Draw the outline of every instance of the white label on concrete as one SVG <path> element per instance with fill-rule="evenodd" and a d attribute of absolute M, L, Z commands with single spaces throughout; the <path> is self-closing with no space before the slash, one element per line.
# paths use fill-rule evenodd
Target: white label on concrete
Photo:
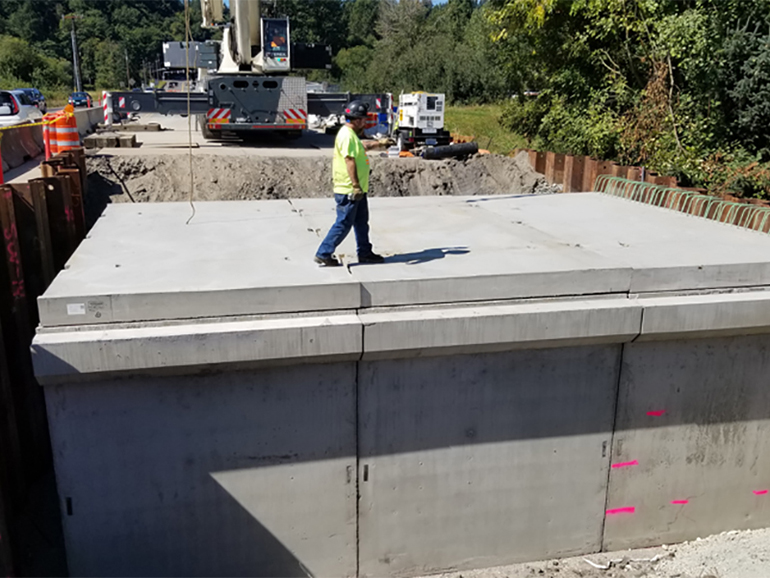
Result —
<path fill-rule="evenodd" d="M 85 303 L 71 303 L 67 305 L 67 315 L 85 315 L 86 313 Z"/>

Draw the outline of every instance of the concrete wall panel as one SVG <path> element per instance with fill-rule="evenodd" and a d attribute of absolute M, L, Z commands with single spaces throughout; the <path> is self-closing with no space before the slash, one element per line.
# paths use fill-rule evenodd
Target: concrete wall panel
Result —
<path fill-rule="evenodd" d="M 359 372 L 360 575 L 365 576 L 419 575 L 451 568 L 463 569 L 596 551 L 600 548 L 612 422 L 621 347 L 609 345 L 418 359 L 362 362 Z"/>
<path fill-rule="evenodd" d="M 617 428 L 613 444 L 613 464 L 639 464 L 611 468 L 608 509 L 631 508 L 635 510 L 607 516 L 604 547 L 609 550 L 683 541 L 732 529 L 760 528 L 770 526 L 770 481 L 770 334 L 693 340 L 634 343 L 625 346 L 618 402 Z"/>
<path fill-rule="evenodd" d="M 355 365 L 350 362 L 181 378 L 146 378 L 46 387 L 46 394 L 70 573 L 74 576 L 325 576 L 353 576 L 356 570 L 355 409 Z"/>

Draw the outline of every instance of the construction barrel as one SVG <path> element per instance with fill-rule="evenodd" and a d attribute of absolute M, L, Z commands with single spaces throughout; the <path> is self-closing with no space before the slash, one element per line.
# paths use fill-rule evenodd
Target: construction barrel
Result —
<path fill-rule="evenodd" d="M 60 114 L 50 126 L 49 131 L 50 131 L 51 153 L 54 154 L 75 149 L 81 145 L 80 138 L 74 114 L 65 112 Z"/>

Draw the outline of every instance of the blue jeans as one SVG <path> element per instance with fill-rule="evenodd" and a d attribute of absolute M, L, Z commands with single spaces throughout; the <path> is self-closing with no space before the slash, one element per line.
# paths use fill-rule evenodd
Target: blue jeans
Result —
<path fill-rule="evenodd" d="M 372 251 L 372 246 L 369 240 L 369 227 L 368 220 L 369 216 L 367 194 L 360 201 L 353 201 L 348 195 L 335 194 L 336 208 L 337 215 L 336 220 L 318 249 L 316 255 L 320 258 L 330 258 L 335 250 L 346 237 L 353 227 L 357 244 L 357 255 L 369 255 Z"/>

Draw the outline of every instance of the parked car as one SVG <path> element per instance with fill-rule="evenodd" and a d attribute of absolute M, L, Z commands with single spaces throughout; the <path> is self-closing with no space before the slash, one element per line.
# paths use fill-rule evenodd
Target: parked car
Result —
<path fill-rule="evenodd" d="M 68 103 L 75 107 L 91 107 L 93 100 L 90 94 L 83 92 L 73 92 L 68 99 Z"/>
<path fill-rule="evenodd" d="M 38 89 L 34 88 L 24 88 L 20 89 L 15 89 L 14 92 L 20 90 L 24 92 L 28 97 L 37 107 L 44 115 L 47 111 L 47 105 L 46 100 L 44 96 Z"/>
<path fill-rule="evenodd" d="M 32 122 L 42 119 L 42 114 L 37 108 L 22 91 L 0 91 L 0 126 L 5 126 L 29 121 Z"/>

